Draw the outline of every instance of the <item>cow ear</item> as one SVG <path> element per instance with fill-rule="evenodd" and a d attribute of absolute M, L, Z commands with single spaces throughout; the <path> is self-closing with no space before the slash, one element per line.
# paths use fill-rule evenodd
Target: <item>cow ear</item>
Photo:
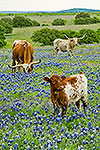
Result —
<path fill-rule="evenodd" d="M 78 43 L 80 40 L 81 39 L 77 39 Z"/>
<path fill-rule="evenodd" d="M 51 81 L 48 77 L 44 77 L 43 80 L 47 82 L 50 82 Z"/>
<path fill-rule="evenodd" d="M 62 77 L 62 81 L 66 79 L 66 76 L 62 76 L 61 79 Z"/>

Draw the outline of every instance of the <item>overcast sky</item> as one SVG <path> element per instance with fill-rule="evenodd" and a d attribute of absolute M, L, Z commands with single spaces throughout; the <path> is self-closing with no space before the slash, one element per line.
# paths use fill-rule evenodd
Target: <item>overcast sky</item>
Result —
<path fill-rule="evenodd" d="M 82 8 L 95 9 L 99 9 L 100 11 L 100 0 L 0 0 L 0 11 L 6 11 L 10 10 L 14 11 L 15 10 L 20 11 L 18 10 L 23 11 L 56 11 L 69 9 L 74 8 Z"/>

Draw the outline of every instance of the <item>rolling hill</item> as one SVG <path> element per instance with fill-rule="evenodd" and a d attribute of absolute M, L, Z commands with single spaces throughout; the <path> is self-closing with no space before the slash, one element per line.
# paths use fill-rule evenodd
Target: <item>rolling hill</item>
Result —
<path fill-rule="evenodd" d="M 72 13 L 79 12 L 77 13 L 82 12 L 100 12 L 100 10 L 91 9 L 81 8 L 73 8 L 71 9 L 64 10 L 56 11 L 0 11 L 0 13 Z"/>

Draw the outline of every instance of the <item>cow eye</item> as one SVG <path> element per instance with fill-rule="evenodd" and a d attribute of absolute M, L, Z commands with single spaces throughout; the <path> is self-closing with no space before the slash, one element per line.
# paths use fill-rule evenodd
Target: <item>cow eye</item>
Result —
<path fill-rule="evenodd" d="M 52 84 L 55 84 L 57 82 L 54 80 L 52 80 Z"/>
<path fill-rule="evenodd" d="M 73 39 L 70 40 L 73 41 Z"/>

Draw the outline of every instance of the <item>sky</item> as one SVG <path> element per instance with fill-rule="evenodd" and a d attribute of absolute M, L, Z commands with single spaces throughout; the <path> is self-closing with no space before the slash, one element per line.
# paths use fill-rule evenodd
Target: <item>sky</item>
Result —
<path fill-rule="evenodd" d="M 100 11 L 100 0 L 0 0 L 0 11 L 57 11 L 70 9 L 75 8 L 80 8 L 95 9 L 99 9 Z"/>

